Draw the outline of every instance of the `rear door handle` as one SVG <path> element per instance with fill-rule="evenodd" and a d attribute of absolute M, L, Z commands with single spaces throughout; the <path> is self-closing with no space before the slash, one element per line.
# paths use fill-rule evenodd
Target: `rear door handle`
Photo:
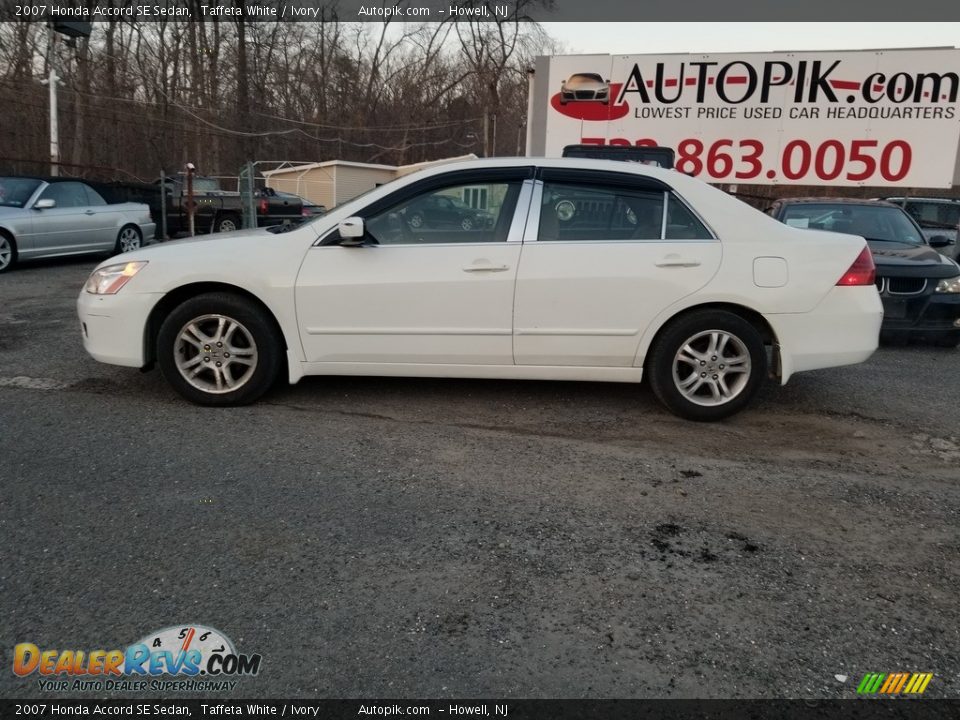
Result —
<path fill-rule="evenodd" d="M 698 260 L 688 258 L 684 258 L 676 254 L 670 254 L 654 264 L 658 267 L 697 267 L 702 263 Z"/>
<path fill-rule="evenodd" d="M 509 270 L 509 266 L 505 265 L 481 264 L 466 266 L 461 269 L 465 272 L 501 272 Z"/>

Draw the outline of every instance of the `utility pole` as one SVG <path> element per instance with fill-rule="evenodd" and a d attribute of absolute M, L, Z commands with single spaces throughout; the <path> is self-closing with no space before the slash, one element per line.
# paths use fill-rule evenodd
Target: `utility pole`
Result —
<path fill-rule="evenodd" d="M 92 30 L 92 23 L 88 21 L 49 21 L 49 38 L 47 63 L 49 72 L 48 78 L 41 83 L 48 85 L 50 110 L 49 114 L 50 138 L 50 175 L 54 177 L 59 175 L 60 156 L 59 135 L 57 86 L 61 81 L 57 71 L 57 37 L 58 33 L 66 35 L 70 38 L 89 37 Z"/>
<path fill-rule="evenodd" d="M 48 48 L 48 78 L 42 82 L 48 86 L 49 96 L 50 161 L 50 175 L 56 178 L 59 174 L 60 153 L 59 142 L 58 105 L 57 86 L 60 80 L 56 66 L 57 32 L 51 24 L 49 31 L 50 36 Z"/>

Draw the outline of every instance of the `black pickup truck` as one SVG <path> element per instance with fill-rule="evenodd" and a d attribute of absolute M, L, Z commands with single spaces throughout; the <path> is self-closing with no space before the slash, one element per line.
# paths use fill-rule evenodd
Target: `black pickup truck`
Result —
<path fill-rule="evenodd" d="M 242 228 L 243 202 L 240 192 L 224 191 L 215 178 L 194 176 L 193 187 L 195 204 L 194 227 L 196 233 L 228 232 Z M 255 191 L 254 203 L 258 227 L 264 227 L 299 222 L 303 219 L 303 205 L 299 197 L 277 192 L 269 188 L 260 188 Z M 162 209 L 161 186 L 159 180 L 152 184 L 122 182 L 90 183 L 111 202 L 138 202 L 148 204 L 159 235 L 162 225 Z M 173 238 L 188 231 L 189 225 L 185 176 L 178 175 L 166 178 L 166 233 Z"/>

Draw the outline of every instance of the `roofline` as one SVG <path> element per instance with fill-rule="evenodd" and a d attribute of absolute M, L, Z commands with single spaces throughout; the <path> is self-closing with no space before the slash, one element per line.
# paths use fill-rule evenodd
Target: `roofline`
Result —
<path fill-rule="evenodd" d="M 316 163 L 297 165 L 285 168 L 281 168 L 262 172 L 263 177 L 270 177 L 274 175 L 291 173 L 296 172 L 302 173 L 314 169 L 337 166 L 358 167 L 370 169 L 377 169 L 395 171 L 399 166 L 376 164 L 372 164 L 353 161 L 335 160 L 331 160 Z"/>

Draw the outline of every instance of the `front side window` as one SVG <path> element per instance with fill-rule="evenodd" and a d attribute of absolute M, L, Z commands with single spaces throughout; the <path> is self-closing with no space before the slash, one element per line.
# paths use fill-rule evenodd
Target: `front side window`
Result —
<path fill-rule="evenodd" d="M 365 219 L 365 228 L 369 236 L 381 245 L 398 244 L 429 244 L 499 242 L 506 242 L 521 184 L 518 180 L 480 184 L 457 185 L 429 191 L 403 201 L 385 211 Z M 463 199 L 481 195 L 486 199 L 486 208 L 474 207 Z"/>
<path fill-rule="evenodd" d="M 627 186 L 605 186 L 545 181 L 541 203 L 538 241 L 600 241 L 646 239 L 661 239 L 664 193 L 655 191 L 631 189 Z"/>
<path fill-rule="evenodd" d="M 83 184 L 76 182 L 56 182 L 50 184 L 42 193 L 39 199 L 51 199 L 55 201 L 57 208 L 62 208 L 83 207 L 88 205 L 88 200 L 86 190 Z"/>

